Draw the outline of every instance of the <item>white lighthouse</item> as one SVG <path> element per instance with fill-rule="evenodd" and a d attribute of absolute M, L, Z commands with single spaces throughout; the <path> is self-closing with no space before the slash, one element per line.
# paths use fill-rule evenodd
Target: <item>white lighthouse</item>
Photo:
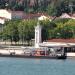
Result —
<path fill-rule="evenodd" d="M 38 21 L 36 28 L 35 26 L 35 47 L 38 48 L 39 48 L 39 43 L 43 42 L 41 40 L 41 32 L 42 28 L 39 23 Z"/>

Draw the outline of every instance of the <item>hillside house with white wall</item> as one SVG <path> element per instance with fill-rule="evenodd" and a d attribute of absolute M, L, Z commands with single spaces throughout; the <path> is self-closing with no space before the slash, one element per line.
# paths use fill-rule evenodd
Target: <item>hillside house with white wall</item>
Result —
<path fill-rule="evenodd" d="M 9 11 L 5 9 L 0 9 L 0 17 L 3 17 L 7 19 L 11 19 L 11 15 L 12 16 L 10 11 Z"/>
<path fill-rule="evenodd" d="M 4 24 L 6 20 L 11 20 L 11 16 L 12 16 L 10 11 L 9 11 L 5 9 L 0 9 L 0 23 L 3 24 Z"/>

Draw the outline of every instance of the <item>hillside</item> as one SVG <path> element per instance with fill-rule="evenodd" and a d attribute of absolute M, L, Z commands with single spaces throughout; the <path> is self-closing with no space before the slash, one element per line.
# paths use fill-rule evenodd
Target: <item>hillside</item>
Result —
<path fill-rule="evenodd" d="M 26 13 L 30 13 L 41 12 L 46 12 L 50 15 L 57 15 L 58 16 L 62 14 L 63 13 L 74 13 L 75 11 L 75 5 L 74 7 L 75 3 L 75 0 L 0 0 L 0 9 L 5 9 L 3 8 L 14 10 L 18 11 L 16 10 L 25 11 Z"/>

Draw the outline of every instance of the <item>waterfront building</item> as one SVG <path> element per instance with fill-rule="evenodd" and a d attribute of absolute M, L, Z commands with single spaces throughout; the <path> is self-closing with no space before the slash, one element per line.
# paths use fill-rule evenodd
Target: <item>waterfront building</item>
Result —
<path fill-rule="evenodd" d="M 75 39 L 70 38 L 72 39 L 51 39 L 46 41 L 48 42 L 41 42 L 42 38 L 41 40 L 42 36 L 41 37 L 42 32 L 41 31 L 42 29 L 38 23 L 37 26 L 35 28 L 35 47 L 40 48 L 45 47 L 43 48 L 48 48 L 49 51 L 49 49 L 53 51 L 57 51 L 58 50 L 67 52 L 67 56 L 75 56 L 75 52 L 74 54 L 75 50 Z"/>

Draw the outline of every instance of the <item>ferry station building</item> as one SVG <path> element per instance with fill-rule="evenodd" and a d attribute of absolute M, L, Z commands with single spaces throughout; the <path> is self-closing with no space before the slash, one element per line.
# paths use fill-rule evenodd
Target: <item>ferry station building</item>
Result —
<path fill-rule="evenodd" d="M 35 26 L 35 47 L 38 48 L 43 47 L 54 48 L 59 49 L 63 47 L 65 50 L 66 51 L 69 53 L 70 51 L 70 53 L 74 53 L 75 51 L 75 39 L 51 39 L 46 42 L 42 42 L 41 36 L 42 38 L 41 34 L 43 33 L 41 32 L 42 30 L 41 24 L 40 26 L 38 21 L 36 28 Z"/>

